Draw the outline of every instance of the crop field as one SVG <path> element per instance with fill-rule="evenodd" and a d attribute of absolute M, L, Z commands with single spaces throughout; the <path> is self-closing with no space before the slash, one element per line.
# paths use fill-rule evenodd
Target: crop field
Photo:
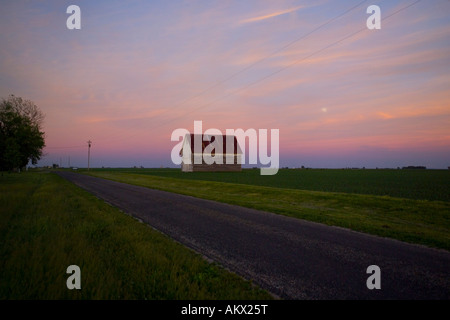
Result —
<path fill-rule="evenodd" d="M 185 173 L 178 169 L 96 169 L 92 172 L 123 172 L 181 179 L 212 181 L 262 186 L 315 191 L 336 192 L 377 195 L 385 195 L 402 198 L 430 200 L 450 201 L 450 170 L 428 170 L 362 169 L 358 170 L 346 169 L 280 169 L 276 175 L 270 176 L 260 176 L 260 169 L 245 169 L 241 172 L 197 172 Z"/>
<path fill-rule="evenodd" d="M 259 176 L 259 170 L 250 169 L 232 173 L 183 173 L 176 169 L 99 169 L 88 171 L 90 175 L 147 187 L 271 212 L 330 225 L 343 227 L 362 232 L 419 244 L 450 250 L 450 202 L 448 198 L 450 189 L 450 171 L 440 170 L 297 170 L 291 169 L 281 170 L 276 176 Z"/>

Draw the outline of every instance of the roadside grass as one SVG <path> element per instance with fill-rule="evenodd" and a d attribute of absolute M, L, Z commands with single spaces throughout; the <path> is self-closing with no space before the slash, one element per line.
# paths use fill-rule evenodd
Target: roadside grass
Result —
<path fill-rule="evenodd" d="M 335 226 L 348 228 L 353 230 L 413 243 L 450 250 L 450 203 L 445 201 L 418 200 L 385 196 L 366 195 L 346 193 L 312 191 L 220 182 L 171 178 L 142 174 L 129 173 L 109 170 L 84 172 L 90 175 L 151 188 L 248 207 Z"/>
<path fill-rule="evenodd" d="M 5 174 L 0 177 L 0 299 L 150 299 L 154 300 L 197 299 L 272 299 L 268 293 L 217 265 L 207 262 L 204 258 L 146 225 L 141 223 L 54 174 L 41 172 L 37 173 Z M 66 273 L 67 266 L 77 264 L 81 270 L 81 290 L 68 290 L 65 281 L 70 275 Z"/>

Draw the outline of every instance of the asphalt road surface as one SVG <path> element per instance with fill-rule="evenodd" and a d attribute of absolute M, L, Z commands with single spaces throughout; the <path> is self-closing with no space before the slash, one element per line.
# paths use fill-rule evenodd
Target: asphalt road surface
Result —
<path fill-rule="evenodd" d="M 262 287 L 277 296 L 286 299 L 423 299 L 450 299 L 450 252 L 364 234 L 337 227 L 332 227 L 270 213 L 122 183 L 70 172 L 58 172 L 61 176 L 116 207 L 148 224 L 179 242 Z M 368 289 L 367 282 L 375 284 L 376 273 L 366 273 L 371 264 L 379 267 L 380 289 Z"/>

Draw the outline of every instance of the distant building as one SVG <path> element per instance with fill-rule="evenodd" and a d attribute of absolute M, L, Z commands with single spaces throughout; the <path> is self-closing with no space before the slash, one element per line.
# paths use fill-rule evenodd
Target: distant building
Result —
<path fill-rule="evenodd" d="M 187 134 L 184 138 L 180 154 L 182 158 L 181 169 L 184 172 L 213 171 L 217 172 L 222 171 L 242 171 L 242 151 L 235 136 L 217 135 Z M 205 153 L 209 160 L 205 161 L 204 157 Z M 211 159 L 216 161 L 213 163 L 206 163 L 208 162 L 212 162 Z M 197 143 L 197 148 L 195 148 L 195 143 Z"/>

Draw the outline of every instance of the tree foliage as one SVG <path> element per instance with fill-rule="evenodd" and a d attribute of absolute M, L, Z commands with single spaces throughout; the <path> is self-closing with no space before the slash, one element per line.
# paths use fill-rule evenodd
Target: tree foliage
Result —
<path fill-rule="evenodd" d="M 41 111 L 32 101 L 22 99 L 11 94 L 7 99 L 3 99 L 0 103 L 0 170 L 8 170 L 19 169 L 25 166 L 30 162 L 35 165 L 42 155 L 42 150 L 45 146 L 44 133 L 42 130 L 44 115 Z"/>

